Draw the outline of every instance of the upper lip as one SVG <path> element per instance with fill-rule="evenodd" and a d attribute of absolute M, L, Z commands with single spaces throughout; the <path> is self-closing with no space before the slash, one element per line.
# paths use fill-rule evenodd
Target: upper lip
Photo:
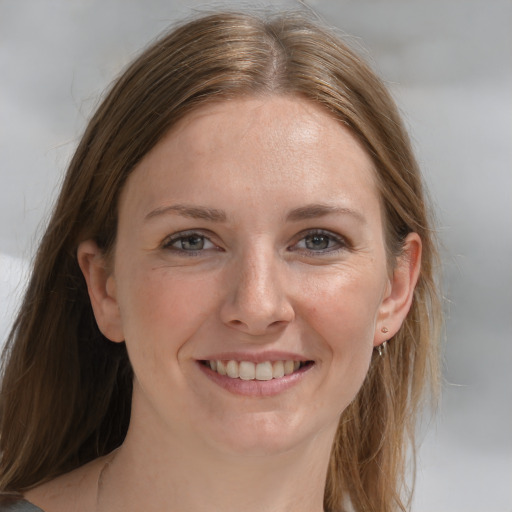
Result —
<path fill-rule="evenodd" d="M 291 360 L 296 361 L 307 361 L 312 359 L 296 353 L 280 351 L 268 351 L 256 353 L 240 352 L 233 352 L 223 352 L 212 354 L 198 360 L 208 361 L 213 360 L 227 361 L 231 360 L 238 361 L 246 361 L 256 363 L 270 361 L 270 362 Z"/>

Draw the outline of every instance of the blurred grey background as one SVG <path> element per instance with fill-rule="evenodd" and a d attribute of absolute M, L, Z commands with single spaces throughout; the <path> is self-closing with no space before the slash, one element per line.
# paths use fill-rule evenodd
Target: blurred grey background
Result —
<path fill-rule="evenodd" d="M 445 288 L 447 321 L 445 330 L 443 399 L 437 417 L 426 423 L 419 455 L 416 496 L 413 507 L 414 512 L 512 512 L 512 0 L 319 0 L 306 3 L 346 34 L 389 85 L 408 123 L 437 210 L 440 234 L 444 245 Z M 25 274 L 64 171 L 87 120 L 105 88 L 138 51 L 175 20 L 190 14 L 191 9 L 220 5 L 245 5 L 234 1 L 217 4 L 173 0 L 0 0 L 0 334 L 3 341 L 25 281 Z M 271 2 L 275 5 L 297 6 L 299 2 Z"/>

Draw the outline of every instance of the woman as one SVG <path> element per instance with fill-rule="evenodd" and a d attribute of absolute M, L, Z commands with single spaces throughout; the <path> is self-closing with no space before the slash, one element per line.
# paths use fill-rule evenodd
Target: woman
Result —
<path fill-rule="evenodd" d="M 1 482 L 6 510 L 82 511 L 241 510 L 404 510 L 407 506 L 405 458 L 421 399 L 436 377 L 436 334 L 440 316 L 434 275 L 436 251 L 418 169 L 396 108 L 385 88 L 364 63 L 331 32 L 297 13 L 263 19 L 249 14 L 219 13 L 185 23 L 147 49 L 118 80 L 92 119 L 75 154 L 35 262 L 31 281 L 6 349 L 1 396 Z"/>

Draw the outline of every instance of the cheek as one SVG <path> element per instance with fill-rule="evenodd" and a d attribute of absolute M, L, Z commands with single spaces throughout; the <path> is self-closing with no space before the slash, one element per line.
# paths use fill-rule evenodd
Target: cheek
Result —
<path fill-rule="evenodd" d="M 355 283 L 349 279 L 338 278 L 329 280 L 322 290 L 315 294 L 309 304 L 307 315 L 309 326 L 323 346 L 322 370 L 325 377 L 323 383 L 325 392 L 322 396 L 326 399 L 317 404 L 321 412 L 323 406 L 336 421 L 357 395 L 367 375 L 372 356 L 374 331 L 379 302 L 374 291 L 370 292 L 371 287 L 365 286 L 364 278 Z"/>
<path fill-rule="evenodd" d="M 338 271 L 334 270 L 321 276 L 314 275 L 306 279 L 308 285 L 304 288 L 307 293 L 304 298 L 309 297 L 308 301 L 312 310 L 320 314 L 325 311 L 327 317 L 336 323 L 338 315 L 354 317 L 353 320 L 374 317 L 380 304 L 382 284 L 376 269 L 362 268 L 344 268 Z"/>
<path fill-rule="evenodd" d="M 120 294 L 119 300 L 124 333 L 128 349 L 132 354 L 136 350 L 146 356 L 150 355 L 156 362 L 164 353 L 169 356 L 177 353 L 182 346 L 210 316 L 213 308 L 216 286 L 214 281 L 191 275 L 180 275 L 164 267 L 141 271 L 133 270 L 130 274 L 130 279 L 124 281 L 125 285 L 119 288 Z"/>
<path fill-rule="evenodd" d="M 336 273 L 316 281 L 314 287 L 309 288 L 310 292 L 307 299 L 303 301 L 305 307 L 304 314 L 310 327 L 320 335 L 333 361 L 342 361 L 347 367 L 358 361 L 364 365 L 369 360 L 373 347 L 373 340 L 380 302 L 380 287 L 375 278 L 375 271 L 366 273 L 353 271 Z"/>

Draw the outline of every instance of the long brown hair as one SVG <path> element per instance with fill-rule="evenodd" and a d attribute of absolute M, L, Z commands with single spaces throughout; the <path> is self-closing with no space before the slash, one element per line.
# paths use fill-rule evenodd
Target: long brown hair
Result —
<path fill-rule="evenodd" d="M 390 262 L 398 256 L 407 233 L 417 232 L 423 241 L 422 268 L 411 311 L 397 335 L 389 343 L 385 356 L 375 356 L 361 391 L 342 415 L 333 447 L 325 492 L 325 510 L 341 510 L 349 503 L 357 511 L 405 510 L 404 478 L 407 449 L 414 436 L 415 417 L 424 395 L 437 376 L 436 340 L 440 317 L 438 291 L 435 279 L 437 254 L 419 169 L 397 110 L 387 90 L 365 63 L 334 32 L 298 13 L 264 17 L 248 14 L 227 12 L 208 15 L 179 26 L 151 46 L 129 66 L 110 91 L 91 120 L 71 162 L 56 205 L 35 259 L 31 280 L 4 352 L 3 379 L 0 392 L 0 491 L 20 491 L 62 474 L 114 449 L 122 443 L 128 427 L 133 375 L 124 345 L 112 343 L 101 334 L 95 322 L 84 281 L 76 259 L 77 244 L 86 239 L 94 239 L 105 252 L 111 251 L 116 238 L 118 196 L 129 173 L 178 120 L 203 104 L 246 95 L 295 94 L 321 105 L 349 129 L 362 143 L 374 161 L 385 217 L 386 238 Z"/>

